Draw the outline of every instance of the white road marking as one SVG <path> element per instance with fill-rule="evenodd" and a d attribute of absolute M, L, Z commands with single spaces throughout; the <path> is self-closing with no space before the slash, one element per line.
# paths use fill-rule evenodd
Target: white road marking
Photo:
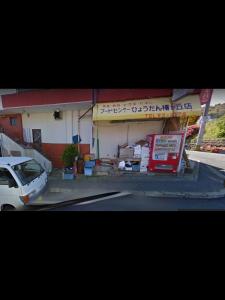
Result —
<path fill-rule="evenodd" d="M 84 205 L 93 203 L 98 202 L 109 199 L 120 197 L 125 196 L 133 194 L 129 192 L 122 192 L 117 194 L 109 196 L 108 196 L 101 198 L 93 200 L 87 201 L 81 203 L 73 204 L 77 206 L 80 205 Z"/>

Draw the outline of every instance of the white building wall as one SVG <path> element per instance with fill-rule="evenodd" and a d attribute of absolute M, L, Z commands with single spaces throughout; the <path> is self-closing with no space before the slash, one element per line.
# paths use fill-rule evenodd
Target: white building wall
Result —
<path fill-rule="evenodd" d="M 93 125 L 92 118 L 92 111 L 89 111 L 80 121 L 80 131 L 81 143 L 84 144 L 88 144 L 92 145 L 92 123 Z M 82 116 L 85 112 L 86 111 L 80 111 L 80 116 Z"/>
<path fill-rule="evenodd" d="M 117 156 L 118 145 L 126 143 L 133 144 L 137 141 L 145 138 L 147 134 L 155 133 L 158 134 L 162 132 L 163 121 L 133 122 L 117 123 L 103 122 L 105 121 L 98 122 L 94 125 L 92 121 L 92 113 L 91 111 L 80 120 L 80 126 L 78 126 L 79 122 L 79 117 L 85 113 L 85 110 L 80 111 L 76 110 L 63 111 L 63 120 L 55 120 L 53 116 L 52 112 L 38 113 L 30 113 L 30 115 L 22 114 L 22 118 L 25 140 L 28 142 L 33 142 L 32 137 L 32 129 L 41 129 L 42 137 L 42 143 L 68 144 L 72 143 L 72 136 L 77 135 L 79 131 L 81 139 L 81 144 L 90 144 L 90 151 L 96 155 L 97 155 L 97 129 L 98 127 L 100 158 L 107 157 L 113 158 Z M 94 138 L 94 147 L 92 147 L 92 138 Z M 92 125 L 94 128 L 92 137 Z"/>
<path fill-rule="evenodd" d="M 73 136 L 76 135 L 78 135 L 78 126 L 79 116 L 79 112 L 78 110 L 74 110 L 73 113 L 73 118 L 72 122 L 73 130 L 72 132 Z"/>
<path fill-rule="evenodd" d="M 45 113 L 30 113 L 29 115 L 25 114 L 22 114 L 22 119 L 23 127 L 25 131 L 31 140 L 31 142 L 33 142 L 32 135 L 32 129 L 41 129 L 42 141 L 42 143 L 67 143 L 67 131 L 66 127 L 67 123 L 65 118 L 67 113 L 63 112 L 63 119 L 61 120 L 55 120 L 52 113 L 47 112 Z"/>
<path fill-rule="evenodd" d="M 42 139 L 42 143 L 52 143 L 61 144 L 72 143 L 72 136 L 78 134 L 78 123 L 79 115 L 81 115 L 86 111 L 71 110 L 62 112 L 62 116 L 63 116 L 62 120 L 55 120 L 52 112 L 36 113 L 30 113 L 28 116 L 26 113 L 22 114 L 22 119 L 24 135 L 25 142 L 33 142 L 32 133 L 32 129 L 41 129 Z M 80 135 L 82 140 L 81 143 L 91 143 L 92 135 L 91 136 L 92 128 L 92 119 L 90 114 L 80 121 Z"/>

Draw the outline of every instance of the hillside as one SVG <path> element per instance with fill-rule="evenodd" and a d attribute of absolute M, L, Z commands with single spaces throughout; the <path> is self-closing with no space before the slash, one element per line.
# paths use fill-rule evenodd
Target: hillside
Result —
<path fill-rule="evenodd" d="M 225 113 L 220 117 L 215 119 L 209 122 L 207 122 L 205 130 L 204 139 L 204 140 L 209 139 L 225 138 Z"/>
<path fill-rule="evenodd" d="M 217 104 L 213 106 L 210 106 L 209 111 L 209 115 L 214 119 L 218 118 L 224 115 L 225 115 L 225 103 L 221 103 L 223 104 Z"/>

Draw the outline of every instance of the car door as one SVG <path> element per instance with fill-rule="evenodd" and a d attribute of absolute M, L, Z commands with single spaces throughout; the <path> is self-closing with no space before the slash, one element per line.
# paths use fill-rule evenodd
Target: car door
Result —
<path fill-rule="evenodd" d="M 0 167 L 0 205 L 6 204 L 10 204 L 14 206 L 17 206 L 19 201 L 20 201 L 20 187 L 18 186 L 9 188 L 8 181 L 10 178 L 14 178 L 8 169 L 4 167 Z"/>

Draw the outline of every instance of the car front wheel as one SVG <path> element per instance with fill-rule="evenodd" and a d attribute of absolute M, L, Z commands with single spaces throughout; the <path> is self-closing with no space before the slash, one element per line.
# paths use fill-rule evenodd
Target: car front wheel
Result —
<path fill-rule="evenodd" d="M 7 204 L 6 204 L 2 206 L 1 211 L 15 211 L 15 207 L 11 205 Z"/>

